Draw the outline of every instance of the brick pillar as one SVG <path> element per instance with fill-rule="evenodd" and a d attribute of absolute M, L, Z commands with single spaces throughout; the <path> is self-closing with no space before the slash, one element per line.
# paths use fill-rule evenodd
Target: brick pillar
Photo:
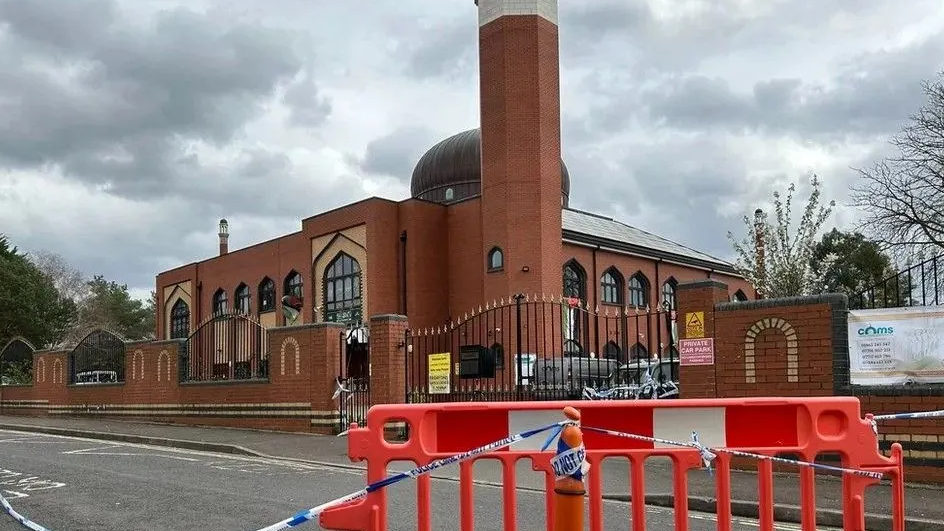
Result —
<path fill-rule="evenodd" d="M 400 315 L 387 315 L 372 316 L 370 320 L 370 357 L 371 369 L 370 374 L 371 404 L 406 403 L 405 389 L 406 381 L 405 334 L 408 327 L 407 317 Z"/>
<path fill-rule="evenodd" d="M 712 280 L 700 280 L 681 284 L 677 287 L 678 301 L 678 326 L 680 339 L 697 339 L 687 335 L 687 321 L 694 312 L 703 312 L 704 338 L 715 338 L 715 304 L 729 300 L 729 290 L 726 284 Z M 718 396 L 716 379 L 717 359 L 713 365 L 680 366 L 680 388 L 681 398 L 714 398 Z"/>
<path fill-rule="evenodd" d="M 273 401 L 288 402 L 308 402 L 311 406 L 311 417 L 310 428 L 312 432 L 328 434 L 334 433 L 339 423 L 338 404 L 331 398 L 335 388 L 335 379 L 339 376 L 342 351 L 341 335 L 345 329 L 344 325 L 333 323 L 318 323 L 269 329 L 270 355 L 269 369 Z"/>

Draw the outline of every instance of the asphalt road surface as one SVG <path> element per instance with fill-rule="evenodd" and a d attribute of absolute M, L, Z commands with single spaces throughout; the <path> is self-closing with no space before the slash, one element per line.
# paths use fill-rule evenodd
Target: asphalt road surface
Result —
<path fill-rule="evenodd" d="M 364 488 L 362 471 L 289 462 L 47 435 L 0 431 L 0 492 L 18 512 L 53 531 L 181 530 L 208 529 L 252 531 L 291 516 L 296 512 Z M 458 529 L 458 482 L 434 479 L 432 491 L 433 529 Z M 389 522 L 391 531 L 416 529 L 415 483 L 409 480 L 389 488 Z M 475 529 L 481 531 L 502 531 L 501 490 L 482 485 L 475 487 Z M 518 528 L 522 530 L 544 530 L 544 494 L 520 489 L 518 504 Z M 630 529 L 630 505 L 605 501 L 604 524 L 606 530 Z M 673 530 L 672 509 L 649 507 L 647 511 L 647 530 Z M 713 514 L 691 513 L 690 526 L 693 531 L 716 530 Z M 0 531 L 23 528 L 0 509 Z M 735 518 L 735 531 L 758 530 L 757 521 Z M 777 524 L 777 530 L 799 530 L 796 524 Z M 318 529 L 316 522 L 299 529 Z"/>

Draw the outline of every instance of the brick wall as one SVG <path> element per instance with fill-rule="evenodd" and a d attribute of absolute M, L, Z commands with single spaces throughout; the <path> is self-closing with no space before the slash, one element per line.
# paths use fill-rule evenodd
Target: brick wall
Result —
<path fill-rule="evenodd" d="M 336 378 L 340 371 L 344 326 L 332 323 L 320 323 L 268 329 L 270 370 L 268 379 L 237 381 L 179 382 L 178 361 L 182 341 L 139 342 L 126 344 L 124 381 L 116 384 L 70 385 L 69 352 L 34 352 L 33 365 L 33 384 L 25 386 L 5 386 L 0 389 L 0 406 L 3 414 L 109 417 L 197 425 L 224 426 L 322 433 L 333 433 L 338 425 L 337 405 L 332 398 Z"/>
<path fill-rule="evenodd" d="M 715 338 L 715 364 L 704 366 L 683 366 L 679 372 L 682 398 L 746 397 L 753 396 L 855 396 L 860 398 L 862 414 L 883 414 L 944 409 L 944 385 L 897 387 L 875 387 L 853 386 L 849 383 L 848 303 L 845 295 L 826 295 L 742 302 L 729 302 L 728 286 L 718 281 L 697 281 L 679 285 L 679 338 L 687 338 L 684 324 L 687 314 L 704 311 L 706 337 Z M 883 422 L 880 426 L 880 447 L 887 452 L 892 442 L 900 442 L 905 450 L 908 480 L 944 482 L 944 423 L 939 419 L 910 421 Z"/>

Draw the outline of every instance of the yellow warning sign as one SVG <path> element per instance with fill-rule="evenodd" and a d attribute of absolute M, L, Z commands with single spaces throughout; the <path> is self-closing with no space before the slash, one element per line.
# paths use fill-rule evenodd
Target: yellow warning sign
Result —
<path fill-rule="evenodd" d="M 690 313 L 686 313 L 685 322 L 686 338 L 691 339 L 697 339 L 704 338 L 705 334 L 704 317 L 704 312 L 692 312 Z"/>

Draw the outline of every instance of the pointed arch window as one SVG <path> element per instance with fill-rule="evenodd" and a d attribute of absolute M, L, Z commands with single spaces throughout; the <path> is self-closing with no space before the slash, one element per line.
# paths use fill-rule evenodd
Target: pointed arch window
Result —
<path fill-rule="evenodd" d="M 258 289 L 259 293 L 258 297 L 259 313 L 272 311 L 275 309 L 276 293 L 275 282 L 266 276 L 261 282 Z"/>
<path fill-rule="evenodd" d="M 644 360 L 649 358 L 648 349 L 641 343 L 638 342 L 630 348 L 630 360 Z"/>
<path fill-rule="evenodd" d="M 633 307 L 644 308 L 648 306 L 649 302 L 649 281 L 642 272 L 637 272 L 629 279 L 628 286 L 628 304 Z"/>
<path fill-rule="evenodd" d="M 228 297 L 226 291 L 221 288 L 214 293 L 213 300 L 213 311 L 215 315 L 221 315 L 226 313 L 228 309 Z"/>
<path fill-rule="evenodd" d="M 582 300 L 586 300 L 586 277 L 583 268 L 576 261 L 572 260 L 565 265 L 563 269 L 563 296 Z"/>
<path fill-rule="evenodd" d="M 341 251 L 325 270 L 324 280 L 325 321 L 347 323 L 360 323 L 362 314 L 362 286 L 361 269 L 356 259 Z"/>
<path fill-rule="evenodd" d="M 676 292 L 677 282 L 671 277 L 663 283 L 662 292 L 662 300 L 664 307 L 667 302 L 667 308 L 674 311 L 677 307 L 677 299 Z"/>
<path fill-rule="evenodd" d="M 185 339 L 189 337 L 190 315 L 189 305 L 182 299 L 178 299 L 171 309 L 170 320 L 170 339 Z"/>
<path fill-rule="evenodd" d="M 488 272 L 493 272 L 502 270 L 504 267 L 504 255 L 502 249 L 498 247 L 493 247 L 488 254 L 488 262 L 487 266 Z"/>
<path fill-rule="evenodd" d="M 283 290 L 283 295 L 292 295 L 301 299 L 303 295 L 303 279 L 301 274 L 293 270 L 286 276 L 284 283 Z"/>
<path fill-rule="evenodd" d="M 749 300 L 747 296 L 744 292 L 743 290 L 739 289 L 732 295 L 732 301 L 742 302 L 747 301 Z"/>
<path fill-rule="evenodd" d="M 608 304 L 622 304 L 622 280 L 618 271 L 613 267 L 604 272 L 601 278 L 601 302 Z"/>
<path fill-rule="evenodd" d="M 251 311 L 251 295 L 249 287 L 246 284 L 242 283 L 237 287 L 235 294 L 235 308 L 238 313 L 245 314 L 249 314 Z"/>
<path fill-rule="evenodd" d="M 619 346 L 613 341 L 609 341 L 604 347 L 603 356 L 604 359 L 620 359 L 621 350 Z"/>

